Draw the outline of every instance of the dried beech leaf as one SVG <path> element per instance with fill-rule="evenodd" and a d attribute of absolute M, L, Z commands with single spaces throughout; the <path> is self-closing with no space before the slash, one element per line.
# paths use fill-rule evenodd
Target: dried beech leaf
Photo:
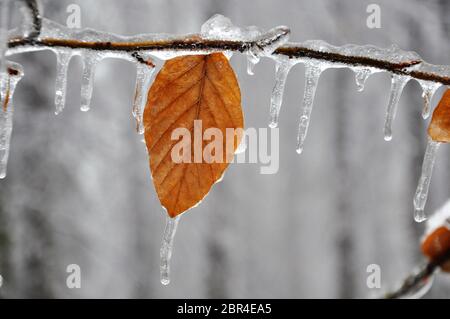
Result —
<path fill-rule="evenodd" d="M 450 249 L 450 230 L 446 227 L 442 226 L 439 227 L 426 237 L 421 246 L 423 254 L 428 257 L 431 261 L 435 261 L 446 254 Z M 441 269 L 447 272 L 450 272 L 450 260 L 441 265 Z"/>
<path fill-rule="evenodd" d="M 243 129 L 243 118 L 239 85 L 236 77 L 226 57 L 221 52 L 207 55 L 194 55 L 178 57 L 167 61 L 158 74 L 149 92 L 147 103 L 144 113 L 145 138 L 150 158 L 150 167 L 154 185 L 161 203 L 166 209 L 169 216 L 174 217 L 199 203 L 211 189 L 212 185 L 220 179 L 232 158 L 240 140 L 240 136 L 231 135 L 231 142 L 226 143 L 226 129 Z M 221 160 L 210 163 L 204 159 L 201 152 L 211 141 L 202 139 L 203 134 L 207 128 L 218 128 L 224 137 L 219 143 L 223 148 Z M 172 140 L 172 132 L 178 128 L 185 128 L 191 133 L 190 142 L 192 151 L 187 156 L 189 161 L 179 163 L 173 160 L 172 152 L 182 137 Z M 195 138 L 194 131 L 202 133 L 199 140 Z M 201 146 L 200 153 L 195 153 L 196 149 L 194 145 Z M 201 130 L 197 125 L 201 119 Z M 202 157 L 198 162 L 198 154 Z"/>
<path fill-rule="evenodd" d="M 428 131 L 429 136 L 435 141 L 449 143 L 450 141 L 450 88 L 444 94 L 438 105 L 433 113 L 432 119 L 429 126 Z"/>

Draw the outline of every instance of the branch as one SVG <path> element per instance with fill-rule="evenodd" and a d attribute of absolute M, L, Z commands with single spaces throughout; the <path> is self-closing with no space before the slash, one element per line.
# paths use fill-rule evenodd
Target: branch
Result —
<path fill-rule="evenodd" d="M 34 39 L 38 37 L 40 34 L 42 26 L 42 18 L 40 14 L 39 8 L 36 0 L 22 0 L 20 1 L 24 4 L 23 8 L 25 12 L 25 15 L 28 20 L 30 25 L 28 27 L 29 29 L 27 37 L 30 39 Z"/>
<path fill-rule="evenodd" d="M 189 35 L 175 39 L 161 40 L 153 40 L 132 39 L 128 41 L 90 41 L 53 37 L 39 37 L 42 23 L 36 0 L 21 0 L 26 3 L 33 24 L 33 28 L 26 37 L 13 38 L 8 41 L 9 55 L 17 53 L 55 48 L 85 49 L 114 52 L 132 52 L 139 62 L 145 63 L 138 53 L 149 53 L 169 51 L 189 54 L 190 52 L 203 53 L 222 51 L 232 51 L 244 53 L 249 52 L 255 52 L 261 56 L 268 56 L 274 58 L 282 56 L 292 59 L 312 59 L 328 63 L 333 66 L 340 66 L 373 68 L 399 75 L 409 76 L 414 79 L 435 82 L 450 86 L 450 68 L 429 65 L 419 57 L 403 61 L 391 61 L 387 59 L 372 57 L 368 54 L 351 55 L 340 52 L 330 52 L 325 50 L 312 48 L 300 43 L 291 43 L 286 46 L 277 46 L 276 43 L 282 43 L 282 38 L 287 38 L 290 32 L 289 28 L 281 27 L 275 28 L 270 31 L 251 41 L 231 40 L 220 40 L 206 39 L 196 35 Z M 433 68 L 421 68 L 422 65 L 427 65 Z M 154 35 L 147 35 L 149 39 L 154 38 Z M 274 50 L 265 50 L 272 46 Z M 344 48 L 334 47 L 338 50 Z M 146 38 L 144 35 L 139 38 Z"/>
<path fill-rule="evenodd" d="M 392 292 L 387 293 L 384 297 L 386 299 L 396 299 L 404 297 L 413 292 L 422 282 L 431 278 L 431 277 L 441 265 L 450 260 L 450 250 L 435 260 L 431 261 L 424 264 L 417 273 L 411 275 L 406 278 L 401 286 L 396 290 Z"/>

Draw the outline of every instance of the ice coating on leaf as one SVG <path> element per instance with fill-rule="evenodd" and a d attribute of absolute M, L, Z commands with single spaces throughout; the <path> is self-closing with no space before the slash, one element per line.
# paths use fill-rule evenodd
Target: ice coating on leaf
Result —
<path fill-rule="evenodd" d="M 425 234 L 426 236 L 430 234 L 437 229 L 442 226 L 447 227 L 450 231 L 450 199 L 449 199 L 427 220 Z"/>
<path fill-rule="evenodd" d="M 136 75 L 135 94 L 133 103 L 132 114 L 135 119 L 136 123 L 136 129 L 139 134 L 144 134 L 143 117 L 143 112 L 146 104 L 147 98 L 147 93 L 150 83 L 150 81 L 155 69 L 153 65 L 146 64 L 140 63 L 136 64 L 137 71 Z"/>
<path fill-rule="evenodd" d="M 279 119 L 279 115 L 282 103 L 284 90 L 287 77 L 290 70 L 295 63 L 295 60 L 291 60 L 287 58 L 283 57 L 276 58 L 275 84 L 272 91 L 271 97 L 270 112 L 270 122 L 269 126 L 272 128 L 277 127 Z"/>
<path fill-rule="evenodd" d="M 300 118 L 298 129 L 297 141 L 297 145 L 296 150 L 298 154 L 302 153 L 304 144 L 306 137 L 309 125 L 316 90 L 318 83 L 319 78 L 321 73 L 326 66 L 319 62 L 315 61 L 311 61 L 305 63 L 305 82 L 304 95 L 302 104 L 302 108 Z"/>
<path fill-rule="evenodd" d="M 391 84 L 390 95 L 387 109 L 385 118 L 384 133 L 384 139 L 389 142 L 392 138 L 392 125 L 396 115 L 401 94 L 406 84 L 410 79 L 409 77 L 393 74 L 391 80 Z"/>
<path fill-rule="evenodd" d="M 429 137 L 423 162 L 421 175 L 418 184 L 414 199 L 414 219 L 418 222 L 425 221 L 427 217 L 424 211 L 425 206 L 427 199 L 434 165 L 436 158 L 437 152 L 441 143 L 433 140 Z"/>
<path fill-rule="evenodd" d="M 0 178 L 5 178 L 8 158 L 9 157 L 10 141 L 13 124 L 13 97 L 15 88 L 18 82 L 23 77 L 23 72 L 22 68 L 18 63 L 6 62 L 7 71 L 0 73 L 0 80 L 2 83 L 2 89 L 0 93 L 1 100 L 0 115 Z"/>
<path fill-rule="evenodd" d="M 424 104 L 423 106 L 422 115 L 423 118 L 426 119 L 430 116 L 431 112 L 431 101 L 434 94 L 439 88 L 441 85 L 441 83 L 431 81 L 419 80 L 418 81 L 422 88 L 422 96 Z"/>
<path fill-rule="evenodd" d="M 160 277 L 162 285 L 168 285 L 170 282 L 170 263 L 172 255 L 174 239 L 181 214 L 173 218 L 166 216 L 166 223 L 164 232 L 162 245 L 160 251 L 160 256 L 161 260 L 160 267 Z"/>
<path fill-rule="evenodd" d="M 98 63 L 102 58 L 102 56 L 98 54 L 94 53 L 90 51 L 86 51 L 81 54 L 83 61 L 83 70 L 81 82 L 81 98 L 80 105 L 81 103 L 80 109 L 83 111 L 88 111 L 90 108 L 90 104 L 92 96 L 94 82 L 95 72 L 96 67 Z"/>
<path fill-rule="evenodd" d="M 55 51 L 55 53 L 57 58 L 57 62 L 56 66 L 57 70 L 56 74 L 55 91 L 55 114 L 59 114 L 63 111 L 65 104 L 67 84 L 67 73 L 69 64 L 74 52 L 70 50 L 65 50 L 61 49 Z"/>

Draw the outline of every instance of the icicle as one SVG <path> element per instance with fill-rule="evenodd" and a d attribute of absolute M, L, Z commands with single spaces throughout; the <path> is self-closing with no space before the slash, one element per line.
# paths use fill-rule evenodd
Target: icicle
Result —
<path fill-rule="evenodd" d="M 260 61 L 260 58 L 251 51 L 250 50 L 247 54 L 247 73 L 250 75 L 254 75 L 254 68 L 256 64 Z"/>
<path fill-rule="evenodd" d="M 355 75 L 355 81 L 357 86 L 357 90 L 358 92 L 362 92 L 364 89 L 366 80 L 367 80 L 370 75 L 374 73 L 375 72 L 371 69 L 369 68 L 356 68 L 354 69 Z"/>
<path fill-rule="evenodd" d="M 410 78 L 395 74 L 393 76 L 392 74 L 391 87 L 389 101 L 386 113 L 385 123 L 384 130 L 384 139 L 389 142 L 392 138 L 392 124 L 396 114 L 400 97 L 404 87 Z"/>
<path fill-rule="evenodd" d="M 170 282 L 170 262 L 172 254 L 174 239 L 180 217 L 180 215 L 173 218 L 167 216 L 166 223 L 162 245 L 160 252 L 161 263 L 160 266 L 160 273 L 161 283 L 164 285 L 168 285 Z"/>
<path fill-rule="evenodd" d="M 57 58 L 57 70 L 55 90 L 55 113 L 56 115 L 62 112 L 64 108 L 65 104 L 66 95 L 67 79 L 67 72 L 70 61 L 73 55 L 70 50 L 59 50 L 55 51 Z"/>
<path fill-rule="evenodd" d="M 138 63 L 137 66 L 136 84 L 135 89 L 135 94 L 132 112 L 133 116 L 136 121 L 136 129 L 139 134 L 144 134 L 143 117 L 143 113 L 147 98 L 147 93 L 150 80 L 154 71 L 154 66 L 146 65 L 148 64 Z"/>
<path fill-rule="evenodd" d="M 302 105 L 302 110 L 298 129 L 297 142 L 297 146 L 296 150 L 298 154 L 302 153 L 303 149 L 304 142 L 306 137 L 311 115 L 315 93 L 320 75 L 323 69 L 322 63 L 317 62 L 308 62 L 305 66 L 305 82 L 304 95 Z"/>
<path fill-rule="evenodd" d="M 422 112 L 422 116 L 425 120 L 426 119 L 430 116 L 431 110 L 431 101 L 434 94 L 441 85 L 442 84 L 434 82 L 428 81 L 424 81 L 420 80 L 419 83 L 421 86 L 423 90 L 422 96 L 424 103 L 423 109 Z"/>
<path fill-rule="evenodd" d="M 101 58 L 98 54 L 90 52 L 86 52 L 82 54 L 83 60 L 83 71 L 81 85 L 81 111 L 87 111 L 90 109 L 90 105 L 92 94 L 94 82 L 95 73 L 95 69 L 97 64 L 101 59 Z"/>
<path fill-rule="evenodd" d="M 8 71 L 0 73 L 1 79 L 5 84 L 1 92 L 1 100 L 2 102 L 0 110 L 0 178 L 2 179 L 6 177 L 6 171 L 9 154 L 10 142 L 13 124 L 13 96 L 16 85 L 23 75 L 22 67 L 15 63 L 10 63 L 10 68 L 18 74 L 7 74 Z"/>
<path fill-rule="evenodd" d="M 270 122 L 269 127 L 274 128 L 278 126 L 279 115 L 282 103 L 284 89 L 288 73 L 293 65 L 294 64 L 287 59 L 277 59 L 276 64 L 276 80 L 275 85 L 272 91 L 271 99 L 270 114 Z"/>
<path fill-rule="evenodd" d="M 414 218 L 417 222 L 421 222 L 426 220 L 426 215 L 424 212 L 424 208 L 427 200 L 429 188 L 431 180 L 433 168 L 438 150 L 441 143 L 433 140 L 429 137 L 423 162 L 421 176 L 417 188 L 414 199 L 414 206 L 415 210 L 414 214 Z"/>

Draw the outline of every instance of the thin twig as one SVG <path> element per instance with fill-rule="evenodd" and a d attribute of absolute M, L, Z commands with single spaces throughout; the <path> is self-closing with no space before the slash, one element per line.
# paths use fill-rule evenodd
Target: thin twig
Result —
<path fill-rule="evenodd" d="M 284 36 L 290 32 L 287 28 L 280 28 L 277 37 L 260 39 L 253 41 L 214 40 L 202 38 L 198 36 L 188 36 L 177 39 L 148 41 L 121 42 L 99 41 L 84 41 L 73 39 L 47 38 L 38 38 L 42 24 L 36 0 L 22 0 L 29 6 L 35 25 L 34 30 L 28 37 L 11 39 L 8 43 L 9 49 L 30 47 L 30 52 L 37 47 L 44 49 L 60 47 L 74 49 L 86 49 L 102 51 L 133 52 L 135 57 L 139 52 L 182 51 L 186 52 L 193 51 L 197 52 L 227 51 L 246 52 L 256 47 L 262 49 L 278 41 L 280 36 Z M 338 53 L 320 51 L 305 47 L 300 44 L 293 43 L 288 46 L 280 46 L 271 54 L 286 56 L 292 59 L 308 58 L 328 62 L 332 64 L 375 68 L 396 74 L 409 76 L 418 80 L 423 80 L 435 82 L 450 86 L 450 77 L 436 72 L 426 72 L 415 70 L 409 67 L 422 63 L 422 59 L 396 63 L 367 56 L 351 56 Z M 140 63 L 142 59 L 136 58 Z"/>
<path fill-rule="evenodd" d="M 21 0 L 24 4 L 25 8 L 27 12 L 25 13 L 28 15 L 31 22 L 30 29 L 28 34 L 27 37 L 29 40 L 36 39 L 40 34 L 42 26 L 42 18 L 39 9 L 38 4 L 36 0 Z"/>
<path fill-rule="evenodd" d="M 404 297 L 413 292 L 416 287 L 422 282 L 430 279 L 435 272 L 441 265 L 450 260 L 450 250 L 438 258 L 432 261 L 427 262 L 422 266 L 418 272 L 411 275 L 406 278 L 401 286 L 396 290 L 392 292 L 387 293 L 384 297 L 386 299 L 396 299 Z"/>

